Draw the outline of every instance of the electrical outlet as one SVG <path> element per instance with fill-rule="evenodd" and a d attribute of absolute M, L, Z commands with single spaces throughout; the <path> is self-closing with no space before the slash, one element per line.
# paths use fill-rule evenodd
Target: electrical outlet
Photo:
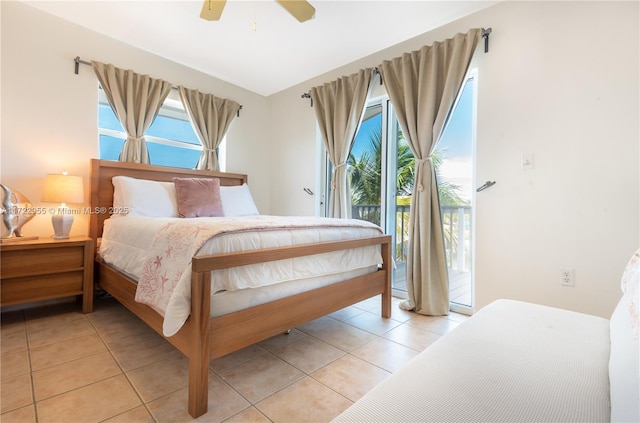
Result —
<path fill-rule="evenodd" d="M 573 287 L 575 286 L 574 271 L 573 269 L 565 268 L 564 268 L 560 270 L 560 282 L 562 286 Z"/>

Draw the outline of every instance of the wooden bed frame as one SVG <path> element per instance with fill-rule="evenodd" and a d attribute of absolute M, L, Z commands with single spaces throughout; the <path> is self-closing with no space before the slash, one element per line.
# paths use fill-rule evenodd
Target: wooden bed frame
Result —
<path fill-rule="evenodd" d="M 192 258 L 191 315 L 177 334 L 166 339 L 189 359 L 189 377 L 188 412 L 195 418 L 205 414 L 208 408 L 208 383 L 209 361 L 284 332 L 290 329 L 376 295 L 382 295 L 381 315 L 387 319 L 391 313 L 391 238 L 388 234 L 369 238 L 265 249 L 257 251 L 200 256 Z M 212 270 L 362 247 L 380 244 L 383 260 L 383 264 L 379 271 L 218 317 L 210 318 L 210 291 Z M 113 186 L 111 180 L 113 176 L 122 175 L 143 179 L 171 182 L 174 177 L 198 177 L 219 178 L 222 186 L 239 185 L 247 182 L 247 175 L 201 171 L 91 159 L 91 201 L 90 236 L 97 247 L 102 234 L 103 223 L 109 216 L 108 211 L 113 205 Z M 103 262 L 96 256 L 95 276 L 99 286 L 111 295 L 162 336 L 162 317 L 151 308 L 135 301 L 136 282 Z"/>

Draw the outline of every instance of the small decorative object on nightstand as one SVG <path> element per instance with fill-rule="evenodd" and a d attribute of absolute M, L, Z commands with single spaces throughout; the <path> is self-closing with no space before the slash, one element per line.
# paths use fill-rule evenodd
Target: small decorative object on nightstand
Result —
<path fill-rule="evenodd" d="M 42 201 L 46 202 L 61 203 L 56 213 L 52 215 L 52 222 L 54 229 L 54 239 L 68 239 L 71 228 L 74 220 L 73 211 L 66 206 L 66 203 L 84 203 L 84 193 L 82 177 L 69 175 L 65 172 L 62 174 L 48 174 L 45 180 L 45 185 L 42 198 Z"/>
<path fill-rule="evenodd" d="M 17 191 L 13 190 L 6 185 L 0 184 L 0 191 L 2 202 L 0 206 L 0 213 L 2 216 L 2 231 L 0 234 L 0 242 L 12 242 L 18 240 L 37 239 L 37 237 L 24 237 L 21 230 L 23 225 L 34 217 L 35 211 L 28 198 Z"/>
<path fill-rule="evenodd" d="M 94 293 L 93 276 L 93 240 L 85 235 L 62 240 L 55 240 L 51 238 L 43 238 L 38 240 L 13 242 L 0 245 L 0 255 L 2 262 L 2 270 L 0 274 L 0 306 L 4 306 L 71 296 L 82 296 L 82 312 L 88 313 L 93 311 L 93 297 Z"/>

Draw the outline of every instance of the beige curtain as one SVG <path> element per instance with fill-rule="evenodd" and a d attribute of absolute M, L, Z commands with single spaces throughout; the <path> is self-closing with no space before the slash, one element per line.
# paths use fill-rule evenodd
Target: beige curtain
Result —
<path fill-rule="evenodd" d="M 329 204 L 329 216 L 339 218 L 351 218 L 351 203 L 347 178 L 346 162 L 365 109 L 366 100 L 370 91 L 373 72 L 372 68 L 361 70 L 357 73 L 311 89 L 310 93 L 319 127 L 330 159 L 333 166 Z"/>
<path fill-rule="evenodd" d="M 476 46 L 481 36 L 482 29 L 474 29 L 465 34 L 459 34 L 452 38 L 404 55 L 392 60 L 383 62 L 379 69 L 400 125 L 415 157 L 415 178 L 410 208 L 409 229 L 409 242 L 407 264 L 407 280 L 408 300 L 400 304 L 402 308 L 428 315 L 447 315 L 449 311 L 449 287 L 435 171 L 431 157 L 463 81 Z"/>
<path fill-rule="evenodd" d="M 190 118 L 192 126 L 198 138 L 203 146 L 203 150 L 195 169 L 200 169 L 214 171 L 219 171 L 220 169 L 216 150 L 222 141 L 230 125 L 240 108 L 240 105 L 236 102 L 231 100 L 218 98 L 210 94 L 206 94 L 180 86 L 179 91 L 181 99 Z"/>
<path fill-rule="evenodd" d="M 121 69 L 109 64 L 92 61 L 92 66 L 97 77 L 111 106 L 127 135 L 119 160 L 128 162 L 143 163 L 149 163 L 149 157 L 144 136 L 145 132 L 151 125 L 171 89 L 171 84 L 165 81 L 138 74 L 130 70 Z"/>

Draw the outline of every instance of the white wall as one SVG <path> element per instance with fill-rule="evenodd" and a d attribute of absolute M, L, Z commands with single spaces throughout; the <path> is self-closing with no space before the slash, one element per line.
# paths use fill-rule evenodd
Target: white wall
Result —
<path fill-rule="evenodd" d="M 478 301 L 481 306 L 502 295 L 609 317 L 620 295 L 619 282 L 626 261 L 640 245 L 638 236 L 640 213 L 638 192 L 639 108 L 639 50 L 638 3 L 559 2 L 538 4 L 531 3 L 503 4 L 505 15 L 495 27 L 505 36 L 496 34 L 493 46 L 503 59 L 488 60 L 480 82 L 480 102 L 478 124 L 478 180 L 495 179 L 500 184 L 478 197 L 478 253 L 477 257 Z M 559 286 L 560 267 L 575 268 L 576 288 Z M 519 163 L 522 152 L 534 153 L 535 167 L 529 171 L 521 170 Z"/>
<path fill-rule="evenodd" d="M 97 114 L 97 80 L 90 66 L 81 65 L 79 75 L 74 74 L 73 58 L 79 56 L 84 60 L 96 60 L 150 75 L 171 82 L 174 86 L 181 85 L 235 100 L 244 106 L 239 118 L 235 118 L 227 135 L 227 171 L 247 173 L 258 208 L 267 212 L 270 208 L 270 180 L 272 167 L 267 159 L 270 155 L 269 144 L 263 135 L 269 124 L 267 98 L 170 61 L 158 57 L 47 14 L 21 3 L 2 1 L 1 6 L 1 99 L 0 182 L 22 192 L 37 206 L 51 206 L 40 202 L 44 178 L 47 173 L 58 173 L 64 170 L 84 177 L 87 203 L 89 190 L 89 159 L 98 157 Z M 23 227 L 25 234 L 45 237 L 53 234 L 49 215 L 40 215 Z M 88 234 L 88 216 L 78 216 L 71 234 Z"/>
<path fill-rule="evenodd" d="M 501 3 L 272 96 L 270 100 L 277 135 L 273 141 L 280 154 L 272 176 L 278 189 L 272 191 L 272 212 L 276 214 L 312 214 L 317 205 L 300 189 L 315 182 L 319 163 L 313 111 L 300 95 L 315 86 L 408 52 L 475 27 L 493 27 L 489 54 L 476 55 L 478 71 L 477 181 L 496 180 L 497 185 L 477 196 L 476 241 L 476 309 L 498 298 L 520 299 L 609 317 L 620 295 L 619 280 L 626 261 L 640 244 L 639 109 L 639 11 L 637 2 L 517 2 Z M 559 273 L 562 266 L 575 269 L 575 288 L 560 287 Z M 521 170 L 520 154 L 533 152 L 536 166 L 531 170 Z"/>

